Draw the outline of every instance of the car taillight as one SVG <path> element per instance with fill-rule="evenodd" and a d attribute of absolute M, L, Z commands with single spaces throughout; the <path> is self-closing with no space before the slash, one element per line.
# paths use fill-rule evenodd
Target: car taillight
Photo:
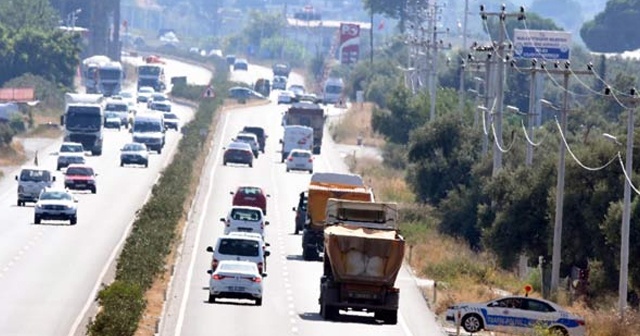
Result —
<path fill-rule="evenodd" d="M 260 262 L 258 264 L 258 269 L 260 273 L 263 273 L 263 264 L 264 263 Z"/>
<path fill-rule="evenodd" d="M 264 227 L 264 222 L 261 222 L 261 228 L 263 231 Z"/>
<path fill-rule="evenodd" d="M 294 158 L 290 157 L 289 156 L 288 161 L 293 161 L 293 159 Z"/>
<path fill-rule="evenodd" d="M 309 158 L 308 162 L 311 163 L 313 162 L 313 158 Z"/>
<path fill-rule="evenodd" d="M 576 323 L 577 321 L 578 325 L 582 326 L 586 325 L 585 321 L 583 320 L 577 320 Z"/>
<path fill-rule="evenodd" d="M 218 265 L 218 261 L 217 259 L 213 259 L 212 264 L 212 269 L 214 270 L 216 269 Z"/>
<path fill-rule="evenodd" d="M 261 277 L 251 277 L 247 278 L 244 279 L 247 279 L 255 283 L 259 283 L 263 280 L 262 279 Z"/>
<path fill-rule="evenodd" d="M 214 274 L 212 277 L 213 280 L 222 280 L 226 278 L 225 276 L 217 275 L 219 274 Z"/>

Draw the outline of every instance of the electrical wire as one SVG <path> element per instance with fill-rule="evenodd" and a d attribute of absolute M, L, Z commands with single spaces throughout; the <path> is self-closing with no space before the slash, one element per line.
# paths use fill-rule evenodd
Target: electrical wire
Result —
<path fill-rule="evenodd" d="M 515 143 L 516 137 L 512 135 L 512 140 L 510 145 L 505 149 L 501 146 L 500 141 L 498 141 L 497 132 L 496 134 L 495 126 L 492 122 L 491 125 L 492 131 L 496 146 L 500 152 L 504 153 L 508 153 L 513 147 Z"/>
<path fill-rule="evenodd" d="M 533 140 L 529 138 L 528 132 L 524 123 L 524 120 L 521 119 L 521 123 L 522 127 L 525 137 L 526 141 L 532 146 L 537 147 L 541 145 L 546 139 L 549 133 L 548 132 L 546 133 L 544 138 L 538 143 L 537 144 L 533 142 Z"/>
<path fill-rule="evenodd" d="M 563 144 L 567 150 L 567 151 L 578 165 L 584 169 L 590 171 L 599 171 L 607 167 L 613 163 L 616 159 L 617 157 L 615 156 L 603 166 L 594 168 L 590 167 L 587 166 L 580 161 L 575 155 L 571 149 L 567 142 L 561 126 L 556 116 L 555 118 L 556 124 L 558 128 Z"/>
<path fill-rule="evenodd" d="M 622 157 L 620 152 L 618 150 L 617 157 L 618 159 L 624 175 L 625 177 L 626 183 L 628 183 L 633 191 L 637 194 L 640 195 L 640 190 L 639 190 L 634 186 L 628 173 L 625 168 L 625 164 L 623 162 Z"/>

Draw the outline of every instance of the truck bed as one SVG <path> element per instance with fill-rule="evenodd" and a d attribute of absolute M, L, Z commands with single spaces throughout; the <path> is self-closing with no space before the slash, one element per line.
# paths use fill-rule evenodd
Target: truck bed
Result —
<path fill-rule="evenodd" d="M 364 284 L 393 286 L 403 261 L 405 242 L 402 236 L 398 235 L 397 231 L 379 230 L 339 225 L 325 228 L 324 234 L 325 254 L 329 259 L 334 279 L 339 282 L 359 283 Z"/>

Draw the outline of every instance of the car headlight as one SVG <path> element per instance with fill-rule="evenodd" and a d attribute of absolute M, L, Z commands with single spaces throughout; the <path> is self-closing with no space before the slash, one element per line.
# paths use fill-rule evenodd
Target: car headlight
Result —
<path fill-rule="evenodd" d="M 38 203 L 36 204 L 36 208 L 41 209 L 43 208 L 43 205 Z"/>

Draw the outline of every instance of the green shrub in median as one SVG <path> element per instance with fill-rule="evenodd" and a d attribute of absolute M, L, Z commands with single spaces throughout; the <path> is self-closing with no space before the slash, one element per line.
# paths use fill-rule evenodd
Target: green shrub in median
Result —
<path fill-rule="evenodd" d="M 183 127 L 184 133 L 172 162 L 166 167 L 157 183 L 153 188 L 151 197 L 138 212 L 136 219 L 117 262 L 115 281 L 100 291 L 97 299 L 102 308 L 89 325 L 87 332 L 91 336 L 112 335 L 133 335 L 145 308 L 144 294 L 163 271 L 166 256 L 170 253 L 175 238 L 177 226 L 184 212 L 184 207 L 189 195 L 189 186 L 194 174 L 194 167 L 200 154 L 205 147 L 201 146 L 203 137 L 207 137 L 215 113 L 221 102 L 219 98 L 200 101 L 194 119 Z M 214 65 L 216 70 L 213 83 L 214 87 L 227 88 L 228 66 L 221 59 L 217 59 Z"/>

